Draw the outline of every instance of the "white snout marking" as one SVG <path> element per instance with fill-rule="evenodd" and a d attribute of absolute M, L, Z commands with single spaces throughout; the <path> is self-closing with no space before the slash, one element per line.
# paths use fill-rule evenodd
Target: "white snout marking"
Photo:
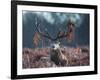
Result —
<path fill-rule="evenodd" d="M 54 50 L 61 48 L 60 47 L 60 45 L 58 44 L 54 44 Z"/>

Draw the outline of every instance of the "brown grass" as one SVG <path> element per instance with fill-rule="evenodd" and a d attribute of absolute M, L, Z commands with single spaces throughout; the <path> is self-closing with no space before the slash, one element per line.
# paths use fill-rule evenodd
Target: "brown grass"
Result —
<path fill-rule="evenodd" d="M 51 67 L 59 67 L 59 65 L 56 65 L 52 60 L 51 62 L 50 55 L 51 49 L 49 48 L 37 48 L 33 49 L 25 48 L 23 50 L 23 54 L 22 58 L 23 62 L 22 60 L 23 66 L 23 68 L 43 68 L 43 67 L 45 68 L 48 67 L 46 68 Z M 68 61 L 68 65 L 66 66 L 85 66 L 89 65 L 89 48 L 87 47 L 81 47 L 81 52 L 76 53 L 74 48 L 67 47 L 65 48 L 61 48 L 63 52 L 63 53 L 66 57 Z M 62 67 L 61 65 L 60 67 Z"/>

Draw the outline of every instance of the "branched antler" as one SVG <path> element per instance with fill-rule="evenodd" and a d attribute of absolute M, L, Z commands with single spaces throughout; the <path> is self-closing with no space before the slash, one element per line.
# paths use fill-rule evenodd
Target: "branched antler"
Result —
<path fill-rule="evenodd" d="M 36 28 L 39 34 L 44 37 L 52 41 L 57 41 L 58 39 L 67 38 L 69 40 L 74 39 L 72 38 L 73 36 L 73 32 L 74 34 L 73 28 L 74 24 L 70 21 L 68 23 L 68 32 L 65 33 L 64 31 L 59 31 L 56 38 L 52 38 L 49 33 L 48 31 L 42 32 L 39 27 L 39 25 L 41 24 L 37 23 L 37 19 L 36 21 Z"/>

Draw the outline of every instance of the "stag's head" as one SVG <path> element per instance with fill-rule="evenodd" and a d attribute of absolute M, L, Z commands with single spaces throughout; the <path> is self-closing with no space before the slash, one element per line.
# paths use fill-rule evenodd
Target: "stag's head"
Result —
<path fill-rule="evenodd" d="M 60 48 L 60 42 L 56 41 L 58 42 L 52 44 L 51 47 L 53 50 L 56 50 Z"/>
<path fill-rule="evenodd" d="M 68 29 L 69 27 L 68 32 L 66 29 L 67 32 L 62 31 L 58 29 L 59 30 L 55 38 L 52 37 L 47 30 L 46 30 L 42 32 L 39 26 L 40 26 L 39 22 L 38 24 L 36 19 L 36 21 L 36 28 L 39 34 L 43 37 L 44 37 L 53 42 L 56 42 L 52 44 L 51 48 L 53 48 L 55 50 L 59 48 L 60 48 L 60 44 L 59 40 L 63 39 L 64 38 L 69 38 L 73 39 L 70 37 L 72 37 L 73 29 L 74 28 L 69 25 L 75 26 L 73 25 L 75 24 L 70 21 L 68 23 Z M 70 35 L 71 35 L 71 36 L 70 36 Z"/>

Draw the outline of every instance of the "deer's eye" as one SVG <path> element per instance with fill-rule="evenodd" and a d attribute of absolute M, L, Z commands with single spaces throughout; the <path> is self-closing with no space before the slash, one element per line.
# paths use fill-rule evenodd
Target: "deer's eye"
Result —
<path fill-rule="evenodd" d="M 55 48 L 54 44 L 53 46 L 52 44 L 52 48 Z"/>

